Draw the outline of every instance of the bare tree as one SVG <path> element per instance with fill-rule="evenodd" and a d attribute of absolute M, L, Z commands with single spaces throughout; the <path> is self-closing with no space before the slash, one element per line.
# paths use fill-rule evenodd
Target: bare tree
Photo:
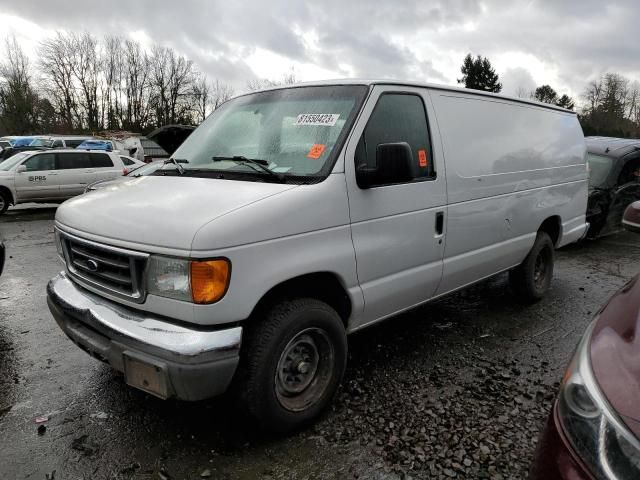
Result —
<path fill-rule="evenodd" d="M 142 49 L 138 42 L 127 40 L 124 47 L 124 58 L 125 70 L 124 74 L 126 110 L 123 110 L 122 127 L 126 129 L 131 129 L 137 131 L 143 130 L 148 125 L 150 110 L 150 76 L 151 62 L 149 57 Z"/>
<path fill-rule="evenodd" d="M 192 92 L 197 122 L 202 122 L 208 114 L 211 102 L 211 87 L 206 76 L 207 75 L 198 75 L 192 86 Z"/>
<path fill-rule="evenodd" d="M 123 46 L 121 38 L 114 36 L 106 36 L 104 39 L 104 47 L 102 53 L 102 73 L 104 80 L 104 88 L 101 95 L 103 102 L 103 113 L 106 118 L 103 122 L 108 129 L 117 129 L 120 125 L 119 120 L 122 114 L 123 74 Z"/>
<path fill-rule="evenodd" d="M 37 128 L 38 112 L 38 97 L 33 87 L 28 58 L 16 41 L 15 37 L 5 39 L 5 46 L 4 63 L 0 64 L 0 118 L 3 129 L 8 132 L 21 134 L 32 133 Z"/>
<path fill-rule="evenodd" d="M 73 131 L 75 127 L 75 121 L 77 117 L 77 99 L 74 85 L 73 44 L 69 36 L 58 31 L 54 37 L 46 39 L 40 43 L 38 50 L 39 59 L 38 63 L 44 82 L 45 89 L 63 120 L 64 126 L 68 132 Z"/>
<path fill-rule="evenodd" d="M 178 54 L 173 50 L 169 50 L 169 68 L 168 87 L 169 91 L 168 114 L 167 123 L 190 123 L 188 119 L 191 109 L 189 98 L 189 92 L 193 84 L 195 77 L 192 61 Z"/>
<path fill-rule="evenodd" d="M 227 101 L 232 98 L 234 94 L 234 90 L 232 86 L 228 84 L 219 81 L 219 79 L 216 79 L 213 85 L 212 106 L 214 110 Z"/>
<path fill-rule="evenodd" d="M 593 112 L 600 103 L 600 99 L 602 92 L 602 81 L 600 78 L 599 80 L 590 82 L 583 93 L 583 97 L 587 103 L 586 111 Z"/>
<path fill-rule="evenodd" d="M 263 78 L 252 79 L 246 82 L 246 86 L 248 91 L 254 91 L 277 86 L 284 85 L 289 85 L 297 83 L 297 80 L 295 72 L 293 68 L 291 68 L 288 73 L 284 73 L 281 80 L 274 80 Z"/>
<path fill-rule="evenodd" d="M 77 80 L 81 94 L 79 103 L 83 108 L 87 126 L 90 131 L 96 131 L 102 128 L 100 107 L 98 99 L 98 91 L 101 80 L 101 67 L 99 62 L 98 47 L 97 39 L 90 34 L 86 32 L 83 35 L 71 35 L 71 43 L 73 47 L 73 58 L 72 69 L 74 75 Z"/>

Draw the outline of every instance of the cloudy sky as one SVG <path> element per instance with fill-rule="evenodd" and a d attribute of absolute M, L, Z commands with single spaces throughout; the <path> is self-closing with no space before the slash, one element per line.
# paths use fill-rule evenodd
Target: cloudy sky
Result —
<path fill-rule="evenodd" d="M 259 78 L 279 79 L 293 69 L 298 80 L 355 77 L 376 77 L 417 80 L 445 84 L 455 84 L 464 55 L 469 52 L 489 57 L 500 75 L 505 93 L 512 94 L 546 83 L 550 84 L 559 92 L 579 97 L 588 81 L 608 71 L 621 73 L 632 79 L 640 79 L 640 42 L 637 34 L 640 17 L 640 3 L 635 0 L 618 1 L 596 0 L 418 0 L 411 1 L 391 0 L 225 0 L 126 0 L 95 1 L 91 0 L 0 0 L 0 35 L 13 34 L 33 58 L 39 41 L 57 30 L 78 31 L 88 30 L 97 35 L 117 33 L 137 40 L 146 45 L 157 43 L 172 47 L 194 61 L 198 68 L 209 76 L 234 85 L 237 91 L 243 89 L 248 79 Z"/>

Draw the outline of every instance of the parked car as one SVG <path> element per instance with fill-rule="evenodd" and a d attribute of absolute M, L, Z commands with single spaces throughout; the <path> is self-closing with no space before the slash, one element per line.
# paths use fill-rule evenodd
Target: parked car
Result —
<path fill-rule="evenodd" d="M 95 139 L 88 139 L 79 144 L 76 149 L 90 150 L 109 151 L 113 151 L 115 150 L 113 142 L 109 140 Z"/>
<path fill-rule="evenodd" d="M 142 163 L 142 166 L 130 171 L 126 175 L 108 180 L 103 180 L 97 181 L 87 186 L 85 190 L 85 193 L 96 190 L 117 185 L 132 179 L 149 175 L 153 173 L 166 163 L 162 160 L 157 161 L 146 164 Z"/>
<path fill-rule="evenodd" d="M 82 193 L 87 185 L 97 180 L 109 179 L 123 174 L 125 167 L 118 154 L 110 152 L 90 152 L 72 149 L 70 150 L 54 150 L 21 152 L 0 163 L 0 213 L 4 213 L 9 206 L 27 202 L 46 202 L 58 203 Z"/>
<path fill-rule="evenodd" d="M 637 401 L 640 396 L 640 378 L 637 359 L 640 355 L 640 346 L 637 340 L 640 336 L 638 320 L 640 316 L 640 276 L 636 276 L 614 295 L 598 312 L 581 339 L 562 381 L 559 394 L 539 441 L 530 476 L 530 480 L 592 480 L 640 479 L 640 406 Z M 640 202 L 636 202 L 627 208 L 624 217 L 625 228 L 640 233 Z"/>
<path fill-rule="evenodd" d="M 584 138 L 576 114 L 550 105 L 459 88 L 405 83 L 344 81 L 272 89 L 236 97 L 214 111 L 172 155 L 172 164 L 151 174 L 65 202 L 56 213 L 56 242 L 67 269 L 48 283 L 48 307 L 63 331 L 84 350 L 124 372 L 127 384 L 159 397 L 198 400 L 221 394 L 234 382 L 245 408 L 265 428 L 282 431 L 297 428 L 313 420 L 331 401 L 345 370 L 348 334 L 501 272 L 508 272 L 516 294 L 526 302 L 539 300 L 551 286 L 555 248 L 579 240 L 586 232 L 587 174 Z"/>
<path fill-rule="evenodd" d="M 5 150 L 3 149 L 11 147 L 11 142 L 8 140 L 1 140 L 0 138 L 0 149 Z"/>
<path fill-rule="evenodd" d="M 130 156 L 135 158 L 140 161 L 147 163 L 157 160 L 161 160 L 169 158 L 170 154 L 161 147 L 155 142 L 144 137 L 129 137 L 123 141 L 124 150 L 128 152 Z"/>
<path fill-rule="evenodd" d="M 624 139 L 608 137 L 587 137 L 588 161 L 590 170 L 589 191 L 589 200 L 587 210 L 587 220 L 590 224 L 588 236 L 592 238 L 616 232 L 622 228 L 621 221 L 624 210 L 629 203 L 640 199 L 640 140 L 634 139 Z"/>
<path fill-rule="evenodd" d="M 41 146 L 51 148 L 75 148 L 79 145 L 86 140 L 90 140 L 94 137 L 86 136 L 67 136 L 53 135 L 51 136 L 38 138 L 32 141 L 31 146 Z"/>
<path fill-rule="evenodd" d="M 3 149 L 0 153 L 0 161 L 6 160 L 21 152 L 36 151 L 49 150 L 51 147 L 39 146 L 33 146 L 29 145 L 35 140 L 31 138 L 25 146 L 25 142 L 14 141 L 11 146 Z"/>
<path fill-rule="evenodd" d="M 125 171 L 124 176 L 131 172 L 147 164 L 134 158 L 124 155 L 120 155 L 120 158 L 123 163 L 125 167 Z"/>

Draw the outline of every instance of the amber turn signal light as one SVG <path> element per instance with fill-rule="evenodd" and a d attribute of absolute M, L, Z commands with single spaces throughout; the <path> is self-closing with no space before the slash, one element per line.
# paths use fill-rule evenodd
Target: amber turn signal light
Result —
<path fill-rule="evenodd" d="M 224 259 L 218 259 L 206 261 L 192 261 L 190 268 L 192 298 L 194 303 L 201 304 L 209 304 L 220 300 L 224 295 L 227 289 L 230 278 L 230 264 L 228 260 Z"/>

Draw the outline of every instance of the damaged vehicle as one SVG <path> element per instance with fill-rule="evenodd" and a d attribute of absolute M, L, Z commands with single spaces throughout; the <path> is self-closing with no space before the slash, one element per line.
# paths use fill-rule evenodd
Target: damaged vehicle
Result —
<path fill-rule="evenodd" d="M 585 141 L 575 113 L 547 104 L 452 87 L 397 82 L 351 80 L 278 87 L 236 97 L 216 109 L 154 173 L 99 189 L 64 203 L 56 212 L 55 239 L 65 270 L 48 282 L 48 307 L 63 332 L 84 351 L 124 373 L 126 384 L 162 398 L 201 400 L 232 390 L 243 407 L 264 429 L 288 432 L 311 422 L 330 404 L 347 365 L 347 335 L 494 275 L 508 271 L 513 290 L 525 303 L 540 300 L 551 286 L 556 248 L 580 240 L 586 231 L 587 177 Z"/>
<path fill-rule="evenodd" d="M 640 370 L 638 366 L 640 329 L 640 276 L 636 276 L 614 295 L 598 312 L 581 339 L 562 381 L 559 394 L 540 439 L 530 474 L 530 480 L 611 480 L 640 478 L 640 406 L 637 401 L 640 396 Z M 636 202 L 625 210 L 623 224 L 628 231 L 640 232 L 640 202 Z"/>
<path fill-rule="evenodd" d="M 593 238 L 617 232 L 622 228 L 621 222 L 624 210 L 632 202 L 640 199 L 640 140 L 608 137 L 586 137 L 588 153 L 587 159 L 590 171 L 589 186 L 589 197 L 587 209 L 587 220 L 590 224 L 588 237 Z"/>

